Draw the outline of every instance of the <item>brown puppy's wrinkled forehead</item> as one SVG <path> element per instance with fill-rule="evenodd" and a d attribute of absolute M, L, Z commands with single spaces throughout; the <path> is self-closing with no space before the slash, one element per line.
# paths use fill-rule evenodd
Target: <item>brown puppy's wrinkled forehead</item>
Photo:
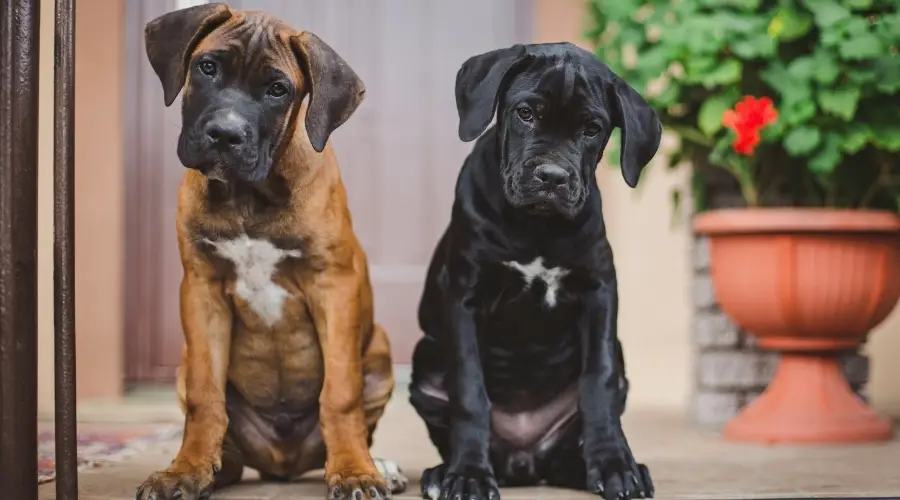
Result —
<path fill-rule="evenodd" d="M 232 15 L 228 20 L 202 39 L 193 52 L 192 57 L 206 53 L 214 53 L 227 60 L 230 65 L 230 70 L 235 76 L 243 79 L 258 75 L 265 75 L 274 69 L 281 72 L 298 87 L 303 86 L 303 70 L 300 66 L 291 42 L 291 37 L 300 33 L 280 19 L 261 11 L 231 10 Z"/>

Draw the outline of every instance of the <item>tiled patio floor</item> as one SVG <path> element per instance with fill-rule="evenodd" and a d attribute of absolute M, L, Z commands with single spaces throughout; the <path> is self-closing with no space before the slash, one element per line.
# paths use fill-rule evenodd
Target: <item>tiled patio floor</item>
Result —
<path fill-rule="evenodd" d="M 671 411 L 630 408 L 625 420 L 627 433 L 638 458 L 650 466 L 657 488 L 657 499 L 812 497 L 862 496 L 874 497 L 900 496 L 900 440 L 885 444 L 842 447 L 763 447 L 724 443 L 715 432 L 699 430 L 687 424 L 682 415 Z M 398 390 L 376 433 L 373 454 L 397 460 L 411 479 L 410 487 L 400 498 L 418 498 L 418 477 L 422 469 L 435 464 L 437 457 L 428 440 L 426 430 L 406 401 L 406 394 Z M 152 471 L 168 464 L 180 443 L 172 442 L 151 453 L 117 465 L 86 471 L 80 475 L 80 500 L 132 499 L 137 485 Z M 215 493 L 212 498 L 258 500 L 266 499 L 325 498 L 320 472 L 310 474 L 304 482 L 289 485 L 257 483 L 252 473 L 245 474 L 245 483 Z M 584 493 L 546 488 L 502 490 L 503 500 L 531 498 L 554 499 L 592 497 Z M 40 500 L 55 498 L 53 482 L 40 487 Z M 123 414 L 121 420 L 134 420 Z"/>

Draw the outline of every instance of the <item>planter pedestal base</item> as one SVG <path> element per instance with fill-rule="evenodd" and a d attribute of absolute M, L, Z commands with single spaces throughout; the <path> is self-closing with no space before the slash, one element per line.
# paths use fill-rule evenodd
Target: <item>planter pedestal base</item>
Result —
<path fill-rule="evenodd" d="M 893 434 L 891 423 L 880 416 L 853 392 L 846 381 L 835 358 L 821 354 L 803 354 L 783 352 L 775 375 L 765 392 L 736 416 L 724 429 L 724 436 L 729 440 L 770 444 L 781 443 L 800 443 L 815 444 L 872 442 L 890 440 Z"/>

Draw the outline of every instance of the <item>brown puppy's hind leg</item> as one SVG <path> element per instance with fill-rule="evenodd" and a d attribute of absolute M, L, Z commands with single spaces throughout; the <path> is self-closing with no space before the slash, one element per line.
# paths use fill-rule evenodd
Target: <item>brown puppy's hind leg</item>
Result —
<path fill-rule="evenodd" d="M 375 323 L 371 341 L 363 357 L 364 387 L 364 408 L 366 424 L 369 430 L 368 443 L 372 444 L 373 434 L 379 420 L 382 416 L 385 408 L 391 397 L 395 384 L 392 371 L 392 363 L 388 338 L 384 329 L 379 325 Z M 384 479 L 392 493 L 402 493 L 406 488 L 408 481 L 395 461 L 382 458 L 373 458 L 376 467 Z"/>

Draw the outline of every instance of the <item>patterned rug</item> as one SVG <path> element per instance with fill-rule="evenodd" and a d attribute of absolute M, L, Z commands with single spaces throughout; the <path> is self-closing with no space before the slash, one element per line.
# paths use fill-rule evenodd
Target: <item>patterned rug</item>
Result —
<path fill-rule="evenodd" d="M 84 470 L 119 462 L 141 452 L 146 451 L 155 444 L 178 438 L 183 430 L 180 426 L 174 426 L 152 431 L 130 431 L 114 433 L 83 433 L 78 434 L 77 451 L 77 468 L 79 472 Z M 55 446 L 54 433 L 49 431 L 40 433 L 38 437 L 38 484 L 55 480 Z"/>

